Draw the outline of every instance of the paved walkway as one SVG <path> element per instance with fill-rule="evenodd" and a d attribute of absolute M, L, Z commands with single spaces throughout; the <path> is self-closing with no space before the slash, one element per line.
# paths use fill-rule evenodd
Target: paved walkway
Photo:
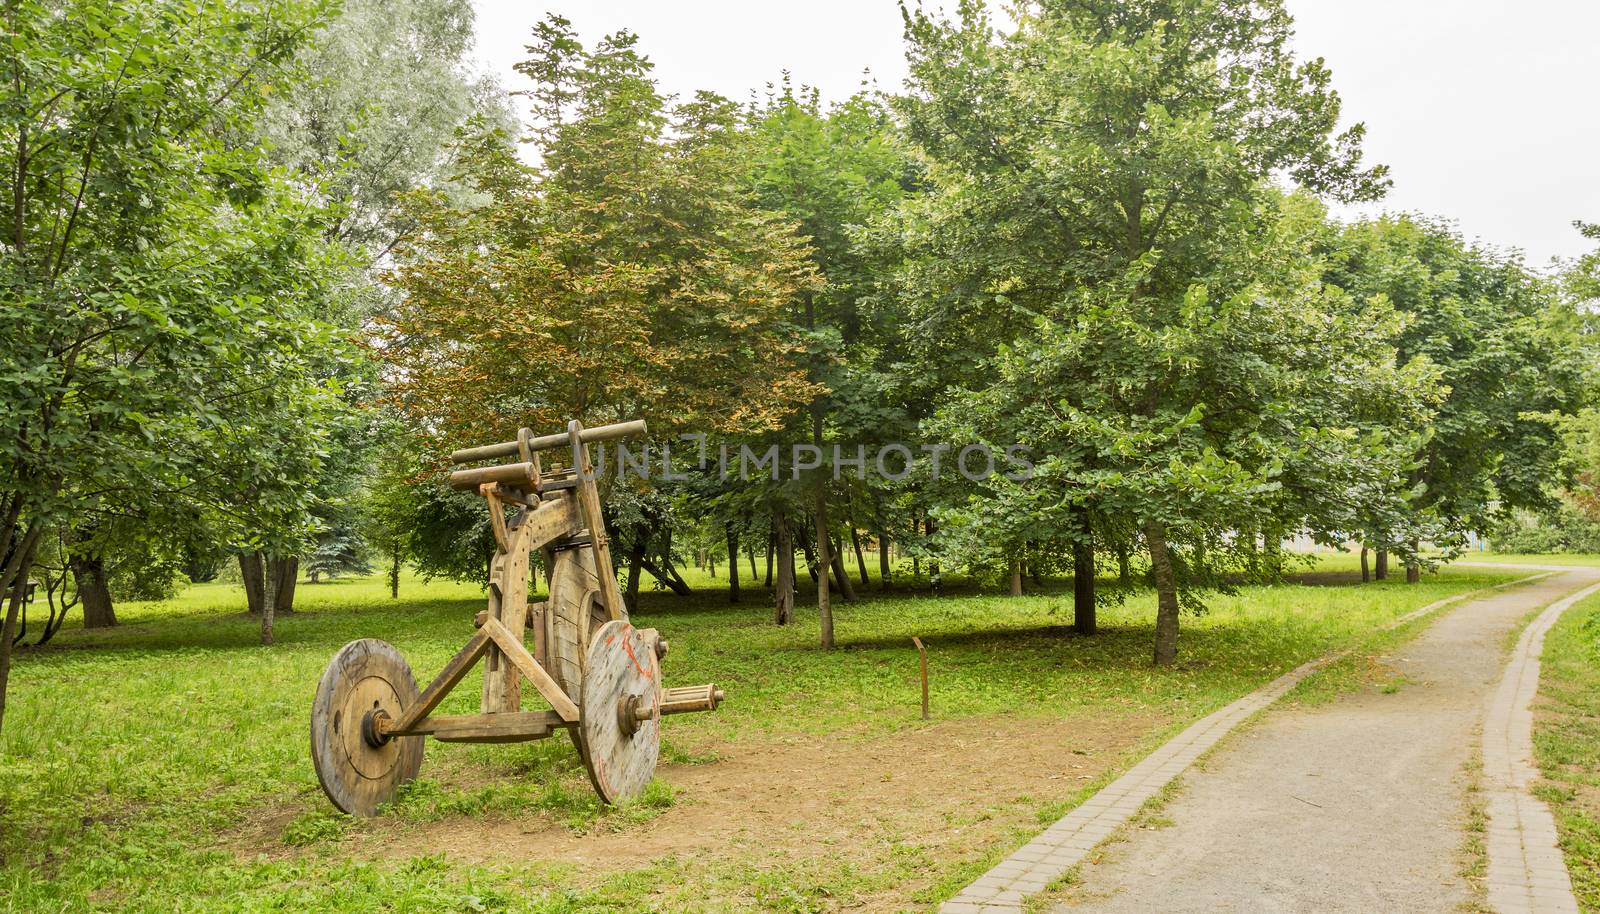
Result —
<path fill-rule="evenodd" d="M 1480 596 L 1451 611 L 1390 660 L 1407 681 L 1396 694 L 1358 693 L 1324 706 L 1275 713 L 1239 737 L 1164 812 L 1172 826 L 1137 832 L 1096 863 L 1084 864 L 1063 911 L 1332 912 L 1447 911 L 1471 897 L 1460 875 L 1465 763 L 1475 755 L 1477 730 L 1502 667 L 1504 638 L 1527 613 L 1600 578 L 1596 569 L 1564 569 L 1537 582 Z M 1076 863 L 1237 723 L 1261 710 L 1321 664 L 1312 662 L 1197 723 L 943 906 L 945 914 L 1016 912 L 1035 893 Z M 1497 820 L 1492 837 L 1504 834 L 1505 820 Z M 1506 907 L 1507 912 L 1547 907 Z"/>
<path fill-rule="evenodd" d="M 1538 689 L 1544 635 L 1571 605 L 1600 589 L 1597 583 L 1551 605 L 1524 629 L 1496 689 L 1490 695 L 1483 730 L 1483 786 L 1489 819 L 1486 846 L 1488 861 L 1488 902 L 1500 914 L 1579 914 L 1569 874 L 1558 844 L 1555 822 L 1548 808 L 1529 791 L 1538 776 L 1531 736 L 1533 722 L 1531 706 Z"/>

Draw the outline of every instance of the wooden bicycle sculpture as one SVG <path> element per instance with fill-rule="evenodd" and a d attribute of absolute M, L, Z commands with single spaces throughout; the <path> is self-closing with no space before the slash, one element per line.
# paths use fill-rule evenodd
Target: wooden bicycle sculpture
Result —
<path fill-rule="evenodd" d="M 574 419 L 566 433 L 534 437 L 523 428 L 516 441 L 456 451 L 450 459 L 458 465 L 515 456 L 518 462 L 458 470 L 449 476 L 452 488 L 476 491 L 486 499 L 497 548 L 490 568 L 487 610 L 476 615 L 476 633 L 420 694 L 409 666 L 393 646 L 373 638 L 345 644 L 326 668 L 316 693 L 310 727 L 313 762 L 324 792 L 340 811 L 372 817 L 420 772 L 425 735 L 444 742 L 510 743 L 545 738 L 564 728 L 572 737 L 596 792 L 608 804 L 639 794 L 651 780 L 659 756 L 661 716 L 715 709 L 724 694 L 714 685 L 664 689 L 659 668 L 668 646 L 655 629 L 636 629 L 629 623 L 610 555 L 588 444 L 645 433 L 643 420 L 587 429 Z M 484 664 L 480 714 L 435 717 L 433 712 L 480 659 Z M 550 582 L 547 601 L 528 604 L 530 556 L 541 551 Z M 565 445 L 571 452 L 565 467 L 544 471 L 539 454 Z M 551 710 L 522 710 L 523 679 L 549 704 Z M 524 630 L 531 631 L 532 650 L 524 644 Z"/>

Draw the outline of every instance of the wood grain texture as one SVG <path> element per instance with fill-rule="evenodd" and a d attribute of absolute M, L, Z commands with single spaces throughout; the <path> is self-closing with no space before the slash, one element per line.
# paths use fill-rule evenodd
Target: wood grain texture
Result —
<path fill-rule="evenodd" d="M 397 720 L 393 730 L 406 730 L 430 714 L 471 669 L 478 659 L 486 653 L 490 645 L 489 635 L 479 630 L 468 642 L 446 665 L 415 702 L 406 706 L 404 714 Z"/>
<path fill-rule="evenodd" d="M 574 732 L 591 782 L 603 800 L 611 804 L 639 795 L 653 778 L 660 751 L 660 676 L 653 643 L 628 622 L 610 620 L 596 632 L 586 658 L 579 725 Z M 636 707 L 650 710 L 648 718 L 638 722 L 631 734 L 625 733 L 618 713 L 625 701 L 631 697 Z"/>
<path fill-rule="evenodd" d="M 410 732 L 430 735 L 442 742 L 508 743 L 546 738 L 567 725 L 555 711 L 530 711 L 489 715 L 472 715 L 433 717 L 423 721 Z"/>
<path fill-rule="evenodd" d="M 362 732 L 362 719 L 371 711 L 380 710 L 392 719 L 400 719 L 404 708 L 418 704 L 418 690 L 408 664 L 392 646 L 374 638 L 347 643 L 335 656 L 323 674 L 315 696 L 310 723 L 310 738 L 313 762 L 321 788 L 338 809 L 353 815 L 368 817 L 393 798 L 399 787 L 415 778 L 422 762 L 423 740 L 419 737 L 396 737 L 377 747 L 369 745 Z"/>
<path fill-rule="evenodd" d="M 491 618 L 486 620 L 482 630 L 494 640 L 504 659 L 517 667 L 546 699 L 563 719 L 569 722 L 578 720 L 579 708 L 560 687 L 558 683 L 537 663 L 523 645 L 518 634 L 514 634 L 498 621 Z"/>
<path fill-rule="evenodd" d="M 581 697 L 583 664 L 592 633 L 611 618 L 602 600 L 585 599 L 589 594 L 599 593 L 599 579 L 594 553 L 589 549 L 572 549 L 554 553 L 554 567 L 546 609 L 549 670 L 565 692 L 576 700 Z"/>

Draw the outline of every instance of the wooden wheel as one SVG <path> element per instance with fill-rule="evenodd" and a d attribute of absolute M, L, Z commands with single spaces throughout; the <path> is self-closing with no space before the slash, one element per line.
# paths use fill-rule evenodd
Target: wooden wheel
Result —
<path fill-rule="evenodd" d="M 312 710 L 310 730 L 313 763 L 323 791 L 338 809 L 356 816 L 374 816 L 382 805 L 392 799 L 399 787 L 417 777 L 424 749 L 421 737 L 376 738 L 372 721 L 381 714 L 398 721 L 403 709 L 416 703 L 419 693 L 409 666 L 394 647 L 378 639 L 363 639 L 346 644 L 333 658 L 320 680 Z"/>
<path fill-rule="evenodd" d="M 602 599 L 594 552 L 589 547 L 557 551 L 551 576 L 550 593 L 546 611 L 550 621 L 549 656 L 552 676 L 567 694 L 577 700 L 581 693 L 584 657 L 595 631 L 611 619 Z M 626 618 L 625 609 L 620 614 Z"/>
<path fill-rule="evenodd" d="M 640 794 L 652 779 L 660 751 L 660 680 L 655 641 L 625 621 L 610 621 L 597 630 L 588 652 L 580 701 L 580 722 L 573 732 L 593 786 L 604 801 L 611 804 Z"/>

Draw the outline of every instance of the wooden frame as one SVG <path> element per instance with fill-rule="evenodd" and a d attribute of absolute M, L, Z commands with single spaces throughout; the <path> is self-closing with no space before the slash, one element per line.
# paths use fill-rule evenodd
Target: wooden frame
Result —
<path fill-rule="evenodd" d="M 476 632 L 423 690 L 417 692 L 408 667 L 390 645 L 368 639 L 347 644 L 325 671 L 313 709 L 312 753 L 325 793 L 344 811 L 374 815 L 404 781 L 414 777 L 422 759 L 419 744 L 402 742 L 430 736 L 445 742 L 508 743 L 546 738 L 563 729 L 572 734 L 598 792 L 607 803 L 632 794 L 647 784 L 659 749 L 658 717 L 662 715 L 714 709 L 723 696 L 714 685 L 664 689 L 656 672 L 666 644 L 654 630 L 635 630 L 629 623 L 616 578 L 588 444 L 646 432 L 643 421 L 586 429 L 574 419 L 564 434 L 537 436 L 522 428 L 516 441 L 455 452 L 457 463 L 512 456 L 516 463 L 457 470 L 449 476 L 452 488 L 475 491 L 485 499 L 496 548 L 491 564 L 486 609 L 476 615 Z M 478 714 L 434 716 L 434 711 L 481 661 L 483 677 Z M 553 575 L 550 601 L 529 605 L 529 578 L 534 555 L 542 555 Z M 571 452 L 568 466 L 547 472 L 539 451 L 564 447 Z M 523 710 L 521 685 L 525 679 L 551 710 Z M 579 694 L 604 687 L 613 706 L 600 709 L 591 693 L 587 718 Z M 627 769 L 633 776 L 615 782 L 607 764 Z M 591 626 L 613 634 L 591 645 Z M 398 682 L 405 688 L 385 691 L 369 684 Z"/>

